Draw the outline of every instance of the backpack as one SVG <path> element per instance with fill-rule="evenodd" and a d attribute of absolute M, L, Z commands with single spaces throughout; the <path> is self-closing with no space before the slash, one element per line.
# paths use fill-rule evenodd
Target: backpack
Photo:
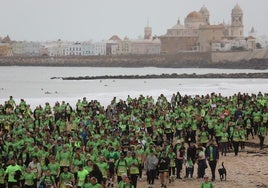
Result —
<path fill-rule="evenodd" d="M 116 173 L 117 173 L 119 165 L 120 159 L 118 162 L 117 160 L 116 167 Z M 124 158 L 125 166 L 127 169 L 127 174 L 128 172 L 127 162 Z"/>
<path fill-rule="evenodd" d="M 16 170 L 14 175 L 14 179 L 18 181 L 20 180 L 22 174 L 20 170 Z"/>

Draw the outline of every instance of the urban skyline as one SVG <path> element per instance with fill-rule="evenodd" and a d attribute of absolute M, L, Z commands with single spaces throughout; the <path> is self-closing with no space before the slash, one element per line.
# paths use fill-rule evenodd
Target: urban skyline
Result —
<path fill-rule="evenodd" d="M 127 37 L 133 39 L 143 36 L 143 29 L 148 22 L 153 31 L 152 34 L 159 36 L 166 34 L 166 29 L 171 27 L 179 19 L 183 21 L 188 12 L 199 10 L 204 4 L 211 13 L 211 24 L 216 24 L 222 22 L 230 23 L 230 12 L 234 5 L 238 3 L 244 11 L 244 35 L 247 36 L 250 29 L 254 27 L 258 35 L 268 34 L 268 26 L 266 23 L 265 8 L 268 4 L 268 0 L 259 0 L 257 5 L 250 0 L 227 0 L 222 4 L 213 0 L 200 0 L 178 1 L 172 0 L 168 3 L 162 0 L 152 1 L 154 0 L 142 1 L 116 0 L 112 1 L 102 0 L 98 1 L 94 0 L 90 1 L 79 0 L 75 1 L 68 0 L 64 1 L 63 0 L 53 1 L 52 0 L 42 1 L 27 0 L 23 1 L 16 0 L 12 1 L 0 0 L 2 7 L 6 7 L 0 13 L 0 36 L 3 37 L 9 35 L 12 40 L 23 41 L 51 41 L 59 39 L 73 41 L 87 41 L 91 40 L 95 41 L 108 40 L 112 35 L 117 35 L 121 38 Z"/>

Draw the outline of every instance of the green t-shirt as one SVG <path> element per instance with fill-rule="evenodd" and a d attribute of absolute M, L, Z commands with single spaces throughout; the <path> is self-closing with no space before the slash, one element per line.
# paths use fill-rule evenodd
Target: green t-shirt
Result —
<path fill-rule="evenodd" d="M 127 173 L 128 165 L 126 160 L 125 159 L 121 160 L 120 159 L 116 162 L 115 167 L 116 165 L 116 170 L 117 176 L 121 176 L 122 174 Z"/>
<path fill-rule="evenodd" d="M 34 181 L 36 178 L 35 172 L 34 174 L 33 172 L 27 173 L 27 172 L 23 174 L 22 178 L 25 182 L 25 185 L 32 186 L 34 185 Z"/>
<path fill-rule="evenodd" d="M 85 169 L 81 170 L 83 171 L 78 171 L 77 174 L 78 182 L 78 186 L 81 186 L 82 188 L 83 184 L 84 186 L 85 180 L 89 172 Z"/>
<path fill-rule="evenodd" d="M 52 175 L 57 175 L 59 170 L 60 166 L 58 162 L 54 162 L 56 163 L 50 163 L 48 164 L 48 168 L 51 172 Z"/>
<path fill-rule="evenodd" d="M 130 170 L 130 174 L 139 174 L 139 168 L 140 162 L 138 158 L 133 158 L 131 157 L 128 164 L 129 164 Z"/>
<path fill-rule="evenodd" d="M 12 166 L 14 165 L 9 165 L 6 170 L 5 173 L 8 174 L 8 182 L 18 182 L 16 181 L 18 180 L 14 179 L 14 174 L 15 176 L 16 171 L 19 171 L 17 170 L 21 171 L 21 167 L 18 165 L 16 165 Z"/>
<path fill-rule="evenodd" d="M 229 134 L 226 132 L 221 132 L 221 136 L 220 134 L 221 137 L 220 142 L 224 143 L 228 142 Z"/>
<path fill-rule="evenodd" d="M 206 184 L 206 182 L 202 182 L 201 187 L 202 188 L 213 188 L 213 186 L 211 182 L 207 182 Z"/>
<path fill-rule="evenodd" d="M 101 173 L 102 171 L 103 178 L 107 178 L 107 174 L 108 168 L 109 167 L 107 163 L 105 162 L 99 162 L 98 164 L 97 162 L 98 168 L 99 166 Z"/>
<path fill-rule="evenodd" d="M 5 170 L 2 168 L 0 168 L 0 184 L 4 184 L 4 180 L 5 182 L 4 178 Z"/>
<path fill-rule="evenodd" d="M 61 183 L 72 182 L 72 181 L 74 178 L 73 174 L 70 172 L 62 172 L 60 175 L 60 179 Z"/>

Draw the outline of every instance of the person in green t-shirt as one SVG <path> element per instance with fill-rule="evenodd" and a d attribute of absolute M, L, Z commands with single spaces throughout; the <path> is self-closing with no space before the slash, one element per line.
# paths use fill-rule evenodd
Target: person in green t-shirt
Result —
<path fill-rule="evenodd" d="M 20 186 L 20 181 L 19 181 L 21 173 L 21 168 L 17 163 L 16 165 L 15 159 L 11 158 L 13 159 L 10 159 L 10 164 L 5 171 L 4 179 L 7 175 L 8 177 L 8 188 L 12 188 L 12 186 Z"/>
<path fill-rule="evenodd" d="M 140 161 L 139 160 L 137 157 L 135 152 L 132 152 L 131 156 L 132 154 L 132 156 L 130 160 L 129 161 L 129 168 L 130 166 L 129 173 L 130 175 L 131 181 L 135 188 L 137 187 L 137 181 L 139 174 Z"/>
<path fill-rule="evenodd" d="M 214 187 L 212 183 L 212 182 L 209 181 L 209 176 L 208 175 L 204 175 L 204 180 L 201 184 L 200 188 L 213 188 Z"/>
<path fill-rule="evenodd" d="M 236 156 L 238 155 L 239 147 L 240 140 L 239 127 L 235 126 L 232 136 L 232 141 L 234 149 L 235 156 Z"/>
<path fill-rule="evenodd" d="M 116 161 L 115 166 L 115 171 L 117 175 L 117 179 L 118 183 L 122 180 L 121 176 L 123 175 L 121 174 L 128 173 L 128 166 L 127 162 L 125 158 L 125 156 L 122 152 L 120 155 L 120 158 Z"/>
<path fill-rule="evenodd" d="M 89 183 L 84 183 L 86 184 L 82 187 L 85 188 L 100 188 L 103 186 L 99 183 L 98 182 L 96 177 L 91 177 L 89 181 Z"/>
<path fill-rule="evenodd" d="M 264 144 L 264 140 L 267 133 L 267 128 L 265 127 L 263 122 L 261 122 L 257 132 L 258 138 L 259 136 L 260 144 L 260 149 L 263 149 Z"/>
<path fill-rule="evenodd" d="M 220 140 L 221 150 L 221 155 L 225 154 L 223 155 L 226 156 L 227 150 L 227 146 L 229 139 L 229 135 L 226 129 L 224 128 L 221 133 L 220 138 L 221 136 Z"/>
<path fill-rule="evenodd" d="M 134 186 L 131 182 L 130 178 L 128 177 L 126 173 L 123 173 L 121 177 L 122 179 L 118 184 L 117 188 L 134 188 Z"/>
<path fill-rule="evenodd" d="M 32 188 L 36 187 L 35 184 L 36 178 L 37 178 L 35 173 L 33 172 L 31 172 L 31 168 L 29 167 L 25 170 L 27 171 L 23 174 L 21 179 L 23 180 L 23 187 L 28 188 Z"/>
<path fill-rule="evenodd" d="M 63 167 L 63 172 L 60 174 L 59 179 L 58 187 L 61 188 L 67 188 L 65 187 L 72 185 L 73 187 L 74 183 L 74 175 L 69 171 L 68 167 Z"/>
<path fill-rule="evenodd" d="M 56 183 L 54 178 L 51 174 L 50 170 L 47 170 L 41 178 L 40 180 L 41 184 L 42 184 L 47 188 L 56 187 Z"/>
<path fill-rule="evenodd" d="M 84 185 L 87 175 L 89 174 L 87 170 L 83 168 L 83 165 L 79 165 L 78 167 L 77 176 L 76 184 L 78 188 L 82 188 Z"/>

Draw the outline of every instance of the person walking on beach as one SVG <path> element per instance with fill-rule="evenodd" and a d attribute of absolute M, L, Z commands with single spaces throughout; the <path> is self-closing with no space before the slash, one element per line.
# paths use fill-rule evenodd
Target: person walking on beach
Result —
<path fill-rule="evenodd" d="M 267 128 L 265 127 L 263 122 L 261 122 L 259 127 L 257 131 L 257 135 L 258 135 L 260 142 L 260 149 L 262 150 L 264 146 L 264 140 L 267 132 Z"/>
<path fill-rule="evenodd" d="M 197 178 L 203 178 L 205 174 L 205 169 L 206 171 L 207 165 L 205 155 L 205 148 L 200 144 L 199 146 L 198 144 L 197 153 L 198 153 L 197 160 L 198 167 L 197 172 L 198 170 L 197 174 Z"/>
<path fill-rule="evenodd" d="M 232 141 L 234 149 L 235 156 L 239 155 L 238 154 L 239 149 L 240 137 L 239 130 L 237 126 L 236 126 L 233 132 L 232 137 Z"/>
<path fill-rule="evenodd" d="M 215 172 L 217 164 L 217 162 L 219 158 L 219 151 L 217 146 L 216 145 L 214 140 L 210 140 L 210 142 L 208 146 L 205 151 L 205 153 L 206 159 L 207 159 L 211 170 L 212 178 L 211 180 L 214 181 L 215 179 Z"/>
<path fill-rule="evenodd" d="M 147 156 L 145 164 L 145 169 L 147 174 L 148 188 L 152 188 L 154 184 L 154 180 L 156 176 L 156 170 L 158 163 L 158 159 L 154 153 L 152 149 L 150 150 L 150 154 Z"/>
<path fill-rule="evenodd" d="M 163 151 L 159 159 L 158 166 L 158 170 L 160 175 L 161 187 L 166 188 L 168 173 L 170 162 L 170 158 L 165 154 L 167 153 Z"/>

